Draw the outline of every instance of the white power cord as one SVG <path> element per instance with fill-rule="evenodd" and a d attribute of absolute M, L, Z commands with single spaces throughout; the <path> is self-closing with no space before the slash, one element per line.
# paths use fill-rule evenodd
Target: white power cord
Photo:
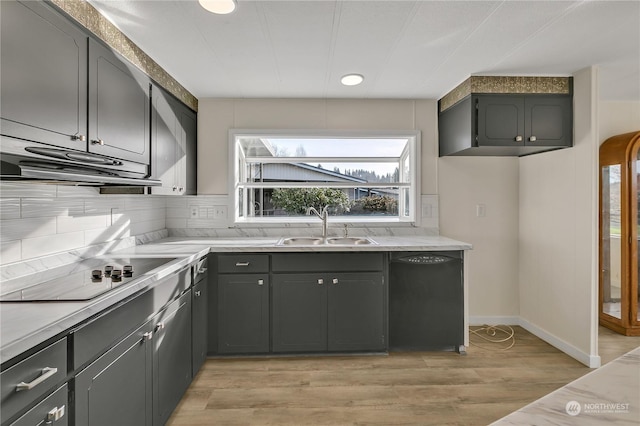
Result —
<path fill-rule="evenodd" d="M 509 342 L 508 346 L 503 348 L 496 348 L 495 346 L 487 347 L 475 343 L 470 340 L 470 344 L 483 349 L 492 350 L 507 350 L 511 348 L 515 345 L 515 333 L 512 327 L 507 325 L 496 325 L 494 326 L 484 325 L 476 329 L 469 328 L 471 335 L 476 336 L 485 341 L 491 343 L 505 343 Z M 507 337 L 500 337 L 503 333 Z"/>

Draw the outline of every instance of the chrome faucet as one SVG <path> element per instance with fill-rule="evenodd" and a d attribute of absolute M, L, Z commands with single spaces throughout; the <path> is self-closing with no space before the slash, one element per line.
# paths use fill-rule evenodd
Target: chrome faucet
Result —
<path fill-rule="evenodd" d="M 324 206 L 321 211 L 322 212 L 318 212 L 314 207 L 311 207 L 307 208 L 306 214 L 308 215 L 312 213 L 313 213 L 319 218 L 322 220 L 322 235 L 323 241 L 326 241 L 327 237 L 327 230 L 328 210 L 328 206 Z"/>

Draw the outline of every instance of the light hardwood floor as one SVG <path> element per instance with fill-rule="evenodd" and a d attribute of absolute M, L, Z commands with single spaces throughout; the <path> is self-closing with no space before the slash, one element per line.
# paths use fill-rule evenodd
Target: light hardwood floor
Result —
<path fill-rule="evenodd" d="M 505 351 L 492 348 L 487 349 L 471 346 L 465 357 L 452 352 L 393 353 L 388 356 L 291 357 L 274 358 L 208 359 L 169 421 L 169 425 L 386 425 L 486 425 L 514 411 L 589 372 L 588 368 L 519 327 L 515 327 L 516 345 Z M 626 353 L 630 345 L 640 346 L 640 340 L 612 334 L 603 329 L 607 358 L 615 359 L 614 352 Z"/>

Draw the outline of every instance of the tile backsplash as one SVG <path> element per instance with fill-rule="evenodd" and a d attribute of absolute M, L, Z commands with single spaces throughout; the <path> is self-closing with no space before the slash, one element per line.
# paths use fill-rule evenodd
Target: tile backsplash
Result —
<path fill-rule="evenodd" d="M 198 237 L 232 237 L 312 235 L 318 231 L 320 225 L 315 223 L 262 226 L 233 226 L 232 213 L 228 211 L 227 195 L 186 196 L 100 195 L 98 188 L 0 182 L 0 266 L 37 259 L 45 268 L 47 260 L 58 263 L 72 262 L 78 259 L 107 252 L 116 248 L 130 246 L 152 239 L 167 236 Z M 393 225 L 349 225 L 350 235 L 438 235 L 438 195 L 422 195 L 421 200 L 420 229 L 409 224 Z M 329 233 L 337 235 L 343 231 L 342 226 L 330 226 Z"/>
<path fill-rule="evenodd" d="M 97 188 L 1 182 L 0 187 L 0 265 L 12 263 L 59 253 L 82 256 L 83 251 L 94 252 L 96 247 L 112 247 L 132 237 L 166 229 L 166 197 L 131 195 L 100 195 Z"/>

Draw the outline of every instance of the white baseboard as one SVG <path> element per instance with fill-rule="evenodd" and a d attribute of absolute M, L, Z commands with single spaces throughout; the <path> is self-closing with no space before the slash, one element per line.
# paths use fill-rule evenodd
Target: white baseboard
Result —
<path fill-rule="evenodd" d="M 590 368 L 598 368 L 601 364 L 601 360 L 600 356 L 593 356 L 584 352 L 554 335 L 522 318 L 519 318 L 519 325 L 536 336 L 572 357 Z"/>
<path fill-rule="evenodd" d="M 495 325 L 520 325 L 520 318 L 517 316 L 469 316 L 469 326 Z"/>
<path fill-rule="evenodd" d="M 597 368 L 601 366 L 601 360 L 600 356 L 594 356 L 584 352 L 572 345 L 534 324 L 518 316 L 469 316 L 469 326 L 496 325 L 519 325 L 531 333 L 587 366 L 591 368 Z"/>

